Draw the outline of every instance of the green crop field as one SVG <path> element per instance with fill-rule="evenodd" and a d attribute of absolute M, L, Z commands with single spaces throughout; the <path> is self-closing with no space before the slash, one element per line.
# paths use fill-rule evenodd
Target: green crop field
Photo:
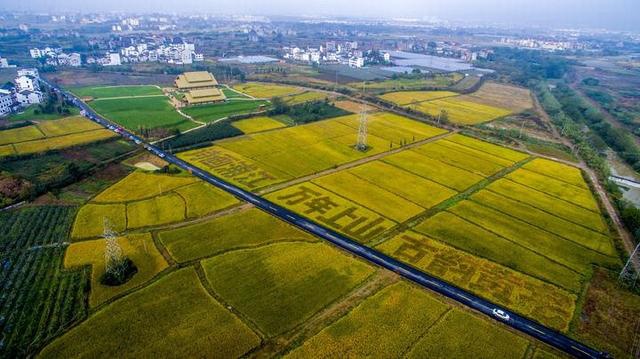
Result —
<path fill-rule="evenodd" d="M 91 265 L 91 293 L 89 299 L 89 306 L 94 307 L 120 294 L 145 283 L 167 267 L 167 263 L 156 248 L 149 234 L 135 234 L 117 239 L 124 255 L 131 259 L 136 265 L 138 272 L 129 282 L 119 286 L 108 286 L 101 283 L 100 278 L 105 274 L 105 256 L 106 244 L 104 239 L 78 242 L 71 244 L 65 253 L 64 266 L 70 268 Z"/>
<path fill-rule="evenodd" d="M 95 313 L 88 319 L 48 345 L 39 355 L 44 358 L 79 357 L 144 357 L 170 354 L 185 357 L 201 356 L 212 357 L 240 357 L 259 344 L 261 340 L 255 333 L 208 294 L 192 268 L 186 268 L 167 275 L 154 283 L 130 295 L 111 304 Z"/>
<path fill-rule="evenodd" d="M 314 237 L 289 225 L 284 222 L 257 209 L 253 208 L 245 211 L 238 212 L 197 224 L 160 232 L 158 237 L 172 257 L 178 261 L 182 262 L 210 256 L 232 249 L 246 248 L 278 242 L 317 241 Z"/>
<path fill-rule="evenodd" d="M 123 97 L 145 96 L 162 95 L 162 91 L 159 87 L 151 85 L 142 85 L 138 86 L 98 86 L 96 87 L 92 86 L 71 88 L 71 92 L 80 97 L 90 97 L 94 99 L 106 98 Z"/>
<path fill-rule="evenodd" d="M 248 134 L 270 130 L 281 128 L 287 126 L 285 124 L 277 120 L 267 117 L 254 117 L 247 119 L 233 122 L 233 126 L 238 129 L 242 131 L 243 133 Z"/>
<path fill-rule="evenodd" d="M 132 131 L 136 131 L 140 128 L 145 128 L 149 129 L 158 128 L 177 129 L 183 131 L 197 126 L 198 124 L 181 115 L 171 106 L 167 98 L 162 96 L 155 97 L 145 97 L 118 99 L 105 99 L 98 101 L 91 101 L 89 104 L 94 110 L 108 119 L 117 123 Z"/>
<path fill-rule="evenodd" d="M 183 112 L 197 121 L 199 121 L 207 123 L 234 115 L 248 114 L 268 109 L 270 103 L 266 101 L 242 101 L 232 101 L 215 104 L 211 104 L 187 107 L 182 109 Z"/>
<path fill-rule="evenodd" d="M 89 271 L 84 269 L 74 270 L 63 270 L 62 264 L 75 207 L 57 206 L 38 206 L 10 211 L 0 212 L 0 261 L 2 268 L 0 275 L 0 323 L 0 357 L 7 358 L 28 357 L 36 348 L 84 318 L 87 312 L 85 296 Z"/>
<path fill-rule="evenodd" d="M 372 268 L 341 253 L 328 245 L 320 243 L 280 243 L 252 249 L 233 251 L 202 261 L 207 278 L 216 293 L 234 308 L 250 318 L 263 331 L 270 336 L 279 334 L 291 329 L 330 303 L 346 293 L 365 279 L 373 272 Z"/>
<path fill-rule="evenodd" d="M 411 89 L 434 88 L 444 88 L 450 86 L 459 81 L 463 78 L 463 75 L 456 73 L 451 73 L 447 74 L 437 74 L 431 77 L 421 78 L 405 78 L 391 79 L 380 81 L 366 81 L 365 91 L 372 92 L 397 91 Z M 363 82 L 352 82 L 347 85 L 359 91 L 363 89 Z"/>

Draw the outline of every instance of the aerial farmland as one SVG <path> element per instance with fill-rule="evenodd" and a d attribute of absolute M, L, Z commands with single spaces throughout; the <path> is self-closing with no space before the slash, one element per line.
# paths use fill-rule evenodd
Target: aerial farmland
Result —
<path fill-rule="evenodd" d="M 337 45 L 332 39 L 321 46 L 369 56 L 366 65 L 355 61 L 308 64 L 298 58 L 315 48 L 287 48 L 287 56 L 237 56 L 212 60 L 184 43 L 167 47 L 167 53 L 184 50 L 188 57 L 127 61 L 115 66 L 99 59 L 80 69 L 49 70 L 46 58 L 40 66 L 41 104 L 26 106 L 0 120 L 0 358 L 204 357 L 209 358 L 636 358 L 640 305 L 633 251 L 637 234 L 628 226 L 640 216 L 628 206 L 615 183 L 637 183 L 607 168 L 606 159 L 629 160 L 593 126 L 592 109 L 571 102 L 581 88 L 598 86 L 519 72 L 539 69 L 513 63 L 513 54 L 497 48 L 486 54 L 442 56 L 361 48 L 354 41 Z M 249 44 L 270 36 L 281 36 L 283 42 L 296 31 L 260 32 L 248 28 L 241 39 Z M 124 42 L 135 33 L 135 21 L 128 19 L 109 26 Z M 114 55 L 149 52 L 145 47 L 130 46 Z M 424 43 L 423 52 L 438 52 L 443 42 Z M 228 35 L 225 46 L 236 46 L 240 38 Z M 537 64 L 547 60 L 528 53 Z"/>

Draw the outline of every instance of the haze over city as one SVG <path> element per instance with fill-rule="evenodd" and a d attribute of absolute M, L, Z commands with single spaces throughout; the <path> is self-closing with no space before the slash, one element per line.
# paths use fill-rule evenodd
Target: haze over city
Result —
<path fill-rule="evenodd" d="M 632 0 L 494 0 L 477 1 L 473 0 L 422 0 L 372 1 L 359 0 L 349 1 L 332 0 L 312 1 L 302 1 L 280 0 L 275 1 L 245 0 L 241 1 L 227 0 L 203 1 L 198 0 L 170 1 L 133 0 L 93 1 L 71 0 L 35 0 L 20 2 L 1 0 L 2 9 L 41 12 L 69 11 L 92 12 L 98 11 L 147 12 L 159 12 L 229 14 L 315 16 L 384 17 L 427 18 L 438 18 L 444 20 L 470 22 L 483 25 L 494 24 L 529 27 L 540 26 L 563 27 L 600 28 L 616 30 L 640 30 L 638 15 L 640 11 L 640 2 Z"/>
<path fill-rule="evenodd" d="M 0 358 L 45 359 L 143 357 L 200 358 L 345 358 L 640 359 L 640 47 L 639 0 L 368 0 L 102 0 L 0 0 Z"/>

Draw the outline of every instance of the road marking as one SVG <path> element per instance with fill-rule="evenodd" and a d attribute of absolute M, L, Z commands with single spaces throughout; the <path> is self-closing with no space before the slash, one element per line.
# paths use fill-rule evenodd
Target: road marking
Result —
<path fill-rule="evenodd" d="M 527 327 L 541 334 L 546 336 L 546 333 L 530 325 L 527 325 Z"/>

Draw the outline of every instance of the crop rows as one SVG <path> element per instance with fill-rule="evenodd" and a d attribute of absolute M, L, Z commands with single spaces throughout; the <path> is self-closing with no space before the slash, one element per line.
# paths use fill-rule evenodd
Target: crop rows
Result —
<path fill-rule="evenodd" d="M 58 334 L 72 323 L 78 321 L 86 315 L 84 295 L 88 275 L 88 271 L 62 271 L 62 262 L 67 240 L 68 232 L 75 208 L 67 207 L 44 206 L 3 213 L 0 217 L 1 246 L 0 257 L 0 326 L 0 357 L 22 357 L 42 343 L 46 339 Z"/>

